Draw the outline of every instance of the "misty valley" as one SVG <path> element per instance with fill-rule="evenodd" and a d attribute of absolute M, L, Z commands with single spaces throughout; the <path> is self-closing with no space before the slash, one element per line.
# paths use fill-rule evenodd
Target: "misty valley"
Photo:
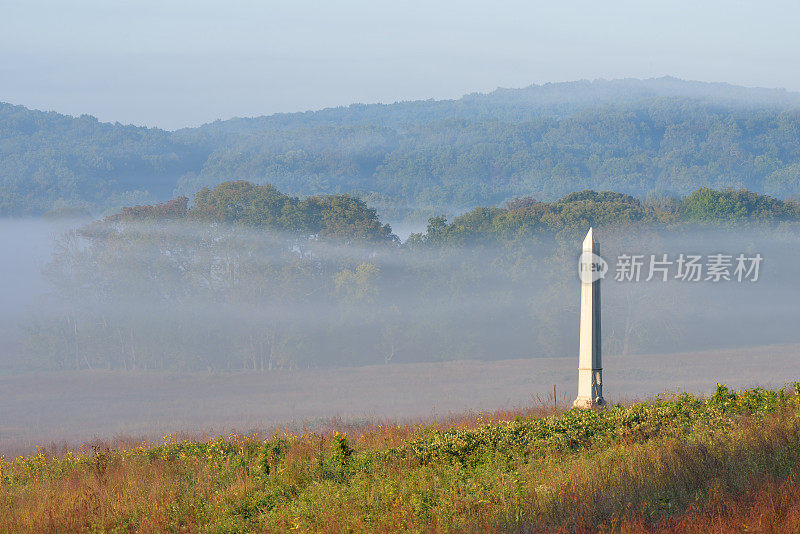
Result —
<path fill-rule="evenodd" d="M 667 78 L 563 82 L 469 94 L 457 99 L 365 104 L 256 117 L 235 117 L 171 131 L 0 103 L 0 520 L 1 532 L 797 532 L 800 527 L 800 280 L 800 93 Z M 336 76 L 303 89 L 326 92 Z"/>
<path fill-rule="evenodd" d="M 796 203 L 744 191 L 701 189 L 690 195 L 642 201 L 620 193 L 581 191 L 549 203 L 521 197 L 501 207 L 477 208 L 451 220 L 437 216 L 402 242 L 366 203 L 348 194 L 297 198 L 269 186 L 240 181 L 201 190 L 190 203 L 184 196 L 162 204 L 134 206 L 95 220 L 21 220 L 5 223 L 4 241 L 24 250 L 5 282 L 10 305 L 3 310 L 6 427 L 0 436 L 7 449 L 23 451 L 44 439 L 78 439 L 86 433 L 105 435 L 121 432 L 153 437 L 173 430 L 265 429 L 282 424 L 322 424 L 324 418 L 414 417 L 471 406 L 476 409 L 524 404 L 532 394 L 557 387 L 561 403 L 571 393 L 577 344 L 578 245 L 585 227 L 594 227 L 603 240 L 602 256 L 608 264 L 603 293 L 603 345 L 612 399 L 651 395 L 677 386 L 703 391 L 722 377 L 730 383 L 781 385 L 793 372 L 800 338 L 792 325 L 798 313 L 796 278 L 800 209 Z M 682 256 L 708 259 L 720 253 L 729 258 L 724 278 L 705 272 L 681 280 L 677 262 Z M 757 272 L 737 272 L 736 257 L 763 258 Z M 624 272 L 622 261 L 631 256 L 641 257 L 641 273 Z M 147 398 L 160 399 L 142 413 Z M 205 391 L 213 391 L 213 403 L 206 405 Z M 61 410 L 65 398 L 76 411 Z"/>
<path fill-rule="evenodd" d="M 537 498 L 544 487 L 580 493 L 561 470 L 568 460 L 604 470 L 618 464 L 596 459 L 595 447 L 657 466 L 663 478 L 636 470 L 637 484 L 619 493 L 662 518 L 658 497 L 671 480 L 690 477 L 689 488 L 701 487 L 709 470 L 738 485 L 741 458 L 768 458 L 762 469 L 780 473 L 792 453 L 794 431 L 780 414 L 797 408 L 800 335 L 792 325 L 800 314 L 796 273 L 800 255 L 800 204 L 744 190 L 700 188 L 686 197 L 662 196 L 644 200 L 616 192 L 577 191 L 550 203 L 523 196 L 501 206 L 478 207 L 452 219 L 432 216 L 425 228 L 400 240 L 375 209 L 351 194 L 292 197 L 272 186 L 234 180 L 159 204 L 130 206 L 100 218 L 14 220 L 0 224 L 5 250 L 19 250 L 2 288 L 10 300 L 3 310 L 4 367 L 1 373 L 0 480 L 13 500 L 20 488 L 81 477 L 84 490 L 105 500 L 130 483 L 110 483 L 119 477 L 161 493 L 154 499 L 122 498 L 118 506 L 140 508 L 189 498 L 209 504 L 218 523 L 234 525 L 232 531 L 292 529 L 305 495 L 320 491 L 326 511 L 307 515 L 312 522 L 337 525 L 355 523 L 367 530 L 406 509 L 403 500 L 436 491 L 436 508 L 410 504 L 413 522 L 448 513 L 447 488 L 488 475 L 478 494 L 495 503 L 508 485 L 493 478 L 511 473 L 535 482 L 534 492 L 503 505 L 515 509 L 534 506 L 537 529 L 576 517 Z M 607 407 L 602 410 L 568 410 L 574 394 L 580 243 L 587 226 L 603 239 L 596 270 L 603 273 L 603 345 Z M 404 497 L 383 505 L 378 519 L 349 516 L 349 499 L 377 483 L 396 484 L 423 476 L 424 487 L 399 490 Z M 173 486 L 172 468 L 193 474 L 192 494 Z M 84 517 L 65 503 L 61 522 Z M 202 513 L 188 507 L 180 521 L 201 521 Z M 498 521 L 466 514 L 481 529 Z M 160 528 L 172 522 L 155 513 L 146 518 Z M 700 462 L 687 473 L 686 454 Z M 590 469 L 583 475 L 594 481 L 600 473 Z M 23 521 L 15 511 L 8 522 Z"/>

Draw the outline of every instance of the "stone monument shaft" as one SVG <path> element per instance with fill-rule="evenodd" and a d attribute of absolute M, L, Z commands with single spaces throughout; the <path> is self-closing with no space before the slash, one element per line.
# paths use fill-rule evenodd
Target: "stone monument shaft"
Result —
<path fill-rule="evenodd" d="M 572 406 L 579 408 L 587 408 L 600 407 L 605 404 L 602 393 L 601 327 L 600 276 L 600 268 L 599 245 L 594 239 L 592 227 L 590 228 L 583 242 L 580 262 L 581 288 L 579 365 L 578 378 L 578 395 Z"/>

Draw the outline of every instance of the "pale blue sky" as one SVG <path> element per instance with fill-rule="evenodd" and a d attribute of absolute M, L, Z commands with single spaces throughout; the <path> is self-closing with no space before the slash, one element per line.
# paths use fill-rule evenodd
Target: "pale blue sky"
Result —
<path fill-rule="evenodd" d="M 0 4 L 0 100 L 37 108 L 73 114 L 90 113 L 103 120 L 173 128 L 224 118 L 314 109 L 358 102 L 388 102 L 425 98 L 454 98 L 470 92 L 564 80 L 673 75 L 681 78 L 800 90 L 800 1 L 568 1 L 548 2 L 518 1 L 451 2 L 431 0 L 307 2 L 171 0 L 116 1 L 2 0 Z"/>

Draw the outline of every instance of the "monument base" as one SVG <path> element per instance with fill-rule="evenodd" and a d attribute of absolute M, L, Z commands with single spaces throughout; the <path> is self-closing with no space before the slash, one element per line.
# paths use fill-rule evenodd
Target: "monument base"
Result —
<path fill-rule="evenodd" d="M 606 403 L 602 397 L 598 397 L 594 399 L 587 397 L 580 397 L 579 395 L 573 403 L 573 408 L 586 409 L 603 408 Z"/>

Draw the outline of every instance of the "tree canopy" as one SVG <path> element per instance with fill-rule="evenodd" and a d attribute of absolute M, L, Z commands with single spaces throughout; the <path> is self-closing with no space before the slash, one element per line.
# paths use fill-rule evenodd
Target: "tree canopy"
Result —
<path fill-rule="evenodd" d="M 133 206 L 60 237 L 46 272 L 53 289 L 51 301 L 25 325 L 28 364 L 50 368 L 244 369 L 260 371 L 282 368 L 470 358 L 510 358 L 574 354 L 575 254 L 588 225 L 602 228 L 604 254 L 616 251 L 686 252 L 668 248 L 678 234 L 681 247 L 733 254 L 750 248 L 750 234 L 765 254 L 773 238 L 781 253 L 769 256 L 772 281 L 758 282 L 768 309 L 784 314 L 796 304 L 779 283 L 793 277 L 798 247 L 785 244 L 798 235 L 799 204 L 746 191 L 700 189 L 685 197 L 656 196 L 644 201 L 618 192 L 577 191 L 550 203 L 522 196 L 503 207 L 478 207 L 449 221 L 443 216 L 431 217 L 426 231 L 401 244 L 363 201 L 347 195 L 293 197 L 272 186 L 240 182 L 227 182 L 199 192 L 191 205 L 185 196 L 160 204 Z M 617 287 L 604 293 L 606 342 L 613 351 L 702 348 L 711 320 L 729 321 L 747 286 L 728 286 L 721 292 L 692 283 L 650 284 Z M 773 339 L 767 312 L 762 322 L 752 314 L 724 339 Z M 757 306 L 757 295 L 748 294 L 748 306 Z"/>
<path fill-rule="evenodd" d="M 687 195 L 699 187 L 746 189 L 785 199 L 800 196 L 800 98 L 795 94 L 664 79 L 643 81 L 625 80 L 556 84 L 467 96 L 459 100 L 406 102 L 389 105 L 357 105 L 305 113 L 222 121 L 174 132 L 99 122 L 91 116 L 70 117 L 0 103 L 0 215 L 34 214 L 80 207 L 96 212 L 115 211 L 128 204 L 162 202 L 176 195 L 192 197 L 202 189 L 235 179 L 274 185 L 290 196 L 349 194 L 363 199 L 391 220 L 424 219 L 439 213 L 457 214 L 480 206 L 500 205 L 512 198 L 530 195 L 548 202 L 580 189 L 612 190 L 644 198 L 650 194 Z"/>
<path fill-rule="evenodd" d="M 127 222 L 165 220 L 214 223 L 257 229 L 284 232 L 300 236 L 317 236 L 336 239 L 345 242 L 355 240 L 367 242 L 393 242 L 398 239 L 392 233 L 390 225 L 381 223 L 375 209 L 368 207 L 363 200 L 346 194 L 313 196 L 302 199 L 284 194 L 269 184 L 259 185 L 244 181 L 222 182 L 213 188 L 204 188 L 195 195 L 192 208 L 188 208 L 188 198 L 180 197 L 164 203 L 123 207 L 119 213 L 108 216 L 97 224 Z"/>

